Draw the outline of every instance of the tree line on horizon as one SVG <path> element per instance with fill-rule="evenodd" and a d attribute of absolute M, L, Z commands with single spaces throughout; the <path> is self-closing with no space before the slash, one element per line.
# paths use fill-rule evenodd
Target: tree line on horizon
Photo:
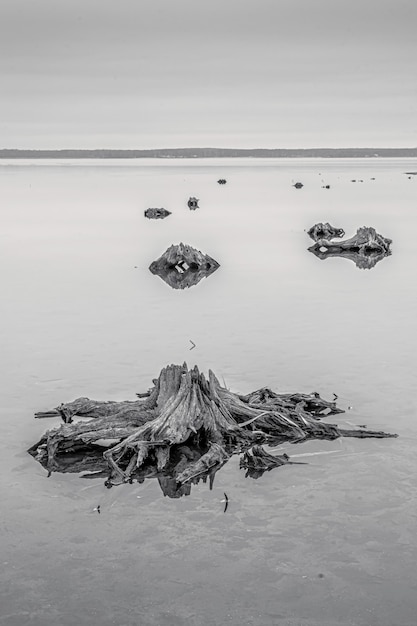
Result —
<path fill-rule="evenodd" d="M 316 148 L 294 149 L 268 149 L 264 148 L 248 149 L 220 148 L 180 148 L 146 149 L 137 150 L 133 149 L 62 149 L 58 150 L 14 149 L 5 149 L 0 149 L 0 158 L 125 158 L 211 158 L 234 157 L 281 158 L 301 157 L 310 158 L 318 157 L 361 158 L 384 157 L 417 157 L 417 148 Z"/>

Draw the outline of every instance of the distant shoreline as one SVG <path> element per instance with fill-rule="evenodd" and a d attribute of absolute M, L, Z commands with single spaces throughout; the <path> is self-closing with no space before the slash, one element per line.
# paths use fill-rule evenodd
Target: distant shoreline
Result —
<path fill-rule="evenodd" d="M 0 149 L 0 159 L 126 159 L 157 158 L 176 159 L 193 158 L 234 158 L 238 157 L 257 158 L 386 158 L 417 157 L 417 148 L 343 148 L 289 149 L 240 149 L 218 148 L 168 148 L 164 149 L 129 150 L 101 149 L 86 150 L 82 149 L 42 150 Z"/>

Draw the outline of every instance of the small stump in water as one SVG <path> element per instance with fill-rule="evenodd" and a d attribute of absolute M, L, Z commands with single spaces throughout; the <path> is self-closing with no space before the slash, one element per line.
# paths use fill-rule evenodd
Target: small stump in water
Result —
<path fill-rule="evenodd" d="M 193 483 L 209 478 L 211 485 L 215 474 L 233 455 L 242 454 L 241 466 L 247 470 L 247 475 L 257 478 L 265 471 L 291 462 L 287 455 L 273 456 L 261 446 L 267 444 L 273 446 L 286 442 L 296 443 L 312 439 L 335 439 L 341 436 L 368 437 L 396 437 L 387 433 L 362 429 L 346 430 L 335 425 L 321 422 L 322 417 L 344 412 L 333 402 L 323 400 L 318 393 L 306 394 L 278 394 L 265 387 L 247 395 L 239 395 L 221 386 L 211 370 L 208 379 L 195 367 L 189 371 L 185 364 L 166 366 L 153 382 L 154 386 L 135 400 L 120 402 L 102 402 L 83 398 L 61 405 L 50 411 L 34 414 L 38 418 L 57 416 L 64 420 L 62 425 L 45 433 L 41 439 L 28 450 L 49 472 L 75 472 L 88 471 L 91 478 L 106 477 L 106 486 L 134 481 L 142 482 L 147 478 L 157 478 L 165 495 L 176 497 L 189 494 Z"/>
<path fill-rule="evenodd" d="M 198 208 L 200 208 L 198 204 L 199 201 L 200 200 L 195 197 L 190 197 L 187 203 L 190 210 L 195 210 Z"/>
<path fill-rule="evenodd" d="M 171 212 L 163 208 L 148 208 L 148 209 L 144 211 L 145 218 L 146 217 L 150 219 L 163 219 L 172 214 L 171 213 Z"/>
<path fill-rule="evenodd" d="M 317 223 L 306 232 L 314 241 L 317 241 L 323 239 L 329 240 L 335 238 L 340 238 L 344 236 L 345 232 L 343 229 L 334 227 L 328 223 Z"/>
<path fill-rule="evenodd" d="M 296 182 L 296 183 L 292 185 L 297 189 L 299 189 L 303 188 L 304 184 L 300 182 Z"/>
<path fill-rule="evenodd" d="M 223 185 L 226 184 L 227 180 L 223 178 L 222 178 L 217 181 L 219 185 Z"/>
<path fill-rule="evenodd" d="M 195 285 L 218 269 L 219 263 L 211 257 L 188 245 L 181 243 L 177 245 L 173 245 L 158 259 L 150 265 L 149 270 L 154 274 L 159 275 L 171 288 L 180 289 L 188 288 Z"/>
<path fill-rule="evenodd" d="M 376 232 L 375 228 L 369 227 L 360 227 L 354 236 L 349 239 L 339 242 L 331 241 L 326 238 L 316 240 L 315 244 L 307 249 L 322 260 L 332 257 L 339 257 L 348 259 L 353 261 L 358 268 L 363 269 L 371 269 L 381 260 L 387 256 L 391 255 L 390 247 L 392 240 L 384 237 Z M 309 232 L 317 227 L 323 226 L 320 224 L 312 227 Z"/>

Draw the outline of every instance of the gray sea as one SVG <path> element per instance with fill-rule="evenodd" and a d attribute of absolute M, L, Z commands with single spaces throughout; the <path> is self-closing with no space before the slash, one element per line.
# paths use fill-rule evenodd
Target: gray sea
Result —
<path fill-rule="evenodd" d="M 338 160 L 186 159 L 180 160 L 58 161 L 0 161 L 1 402 L 0 435 L 1 532 L 0 537 L 0 626 L 35 626 L 415 626 L 417 610 L 417 513 L 416 286 L 417 176 L 405 174 L 417 170 L 417 160 L 400 159 Z M 332 401 L 334 392 L 346 412 L 328 419 L 346 428 L 365 423 L 369 429 L 399 433 L 398 439 L 342 439 L 281 446 L 279 451 L 307 464 L 280 467 L 255 480 L 246 477 L 235 456 L 216 474 L 213 489 L 201 483 L 180 499 L 165 498 L 156 479 L 106 490 L 102 479 L 86 480 L 74 474 L 48 474 L 26 451 L 48 429 L 59 425 L 58 420 L 34 420 L 33 414 L 82 396 L 104 400 L 135 399 L 135 393 L 146 391 L 166 364 L 185 362 L 205 372 L 212 369 L 223 385 L 243 394 L 267 385 L 277 392 L 315 392 Z M 321 260 L 306 250 L 312 243 L 306 232 L 315 222 L 329 222 L 353 236 L 359 226 L 371 226 L 393 241 L 391 254 L 371 269 L 359 269 L 352 261 L 338 257 Z M 172 243 L 184 242 L 217 259 L 221 268 L 189 290 L 174 290 L 147 269 Z M 146 220 L 143 213 L 147 207 L 164 207 L 173 212 L 166 220 Z M 189 195 L 200 198 L 198 211 L 187 209 Z M 224 513 L 224 491 L 230 504 Z"/>

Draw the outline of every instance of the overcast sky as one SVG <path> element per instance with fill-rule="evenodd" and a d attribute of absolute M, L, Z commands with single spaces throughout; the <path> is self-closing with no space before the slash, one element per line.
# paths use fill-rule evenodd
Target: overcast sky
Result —
<path fill-rule="evenodd" d="M 417 147 L 417 0 L 0 0 L 0 147 L 39 148 L 71 148 L 234 147 Z"/>

